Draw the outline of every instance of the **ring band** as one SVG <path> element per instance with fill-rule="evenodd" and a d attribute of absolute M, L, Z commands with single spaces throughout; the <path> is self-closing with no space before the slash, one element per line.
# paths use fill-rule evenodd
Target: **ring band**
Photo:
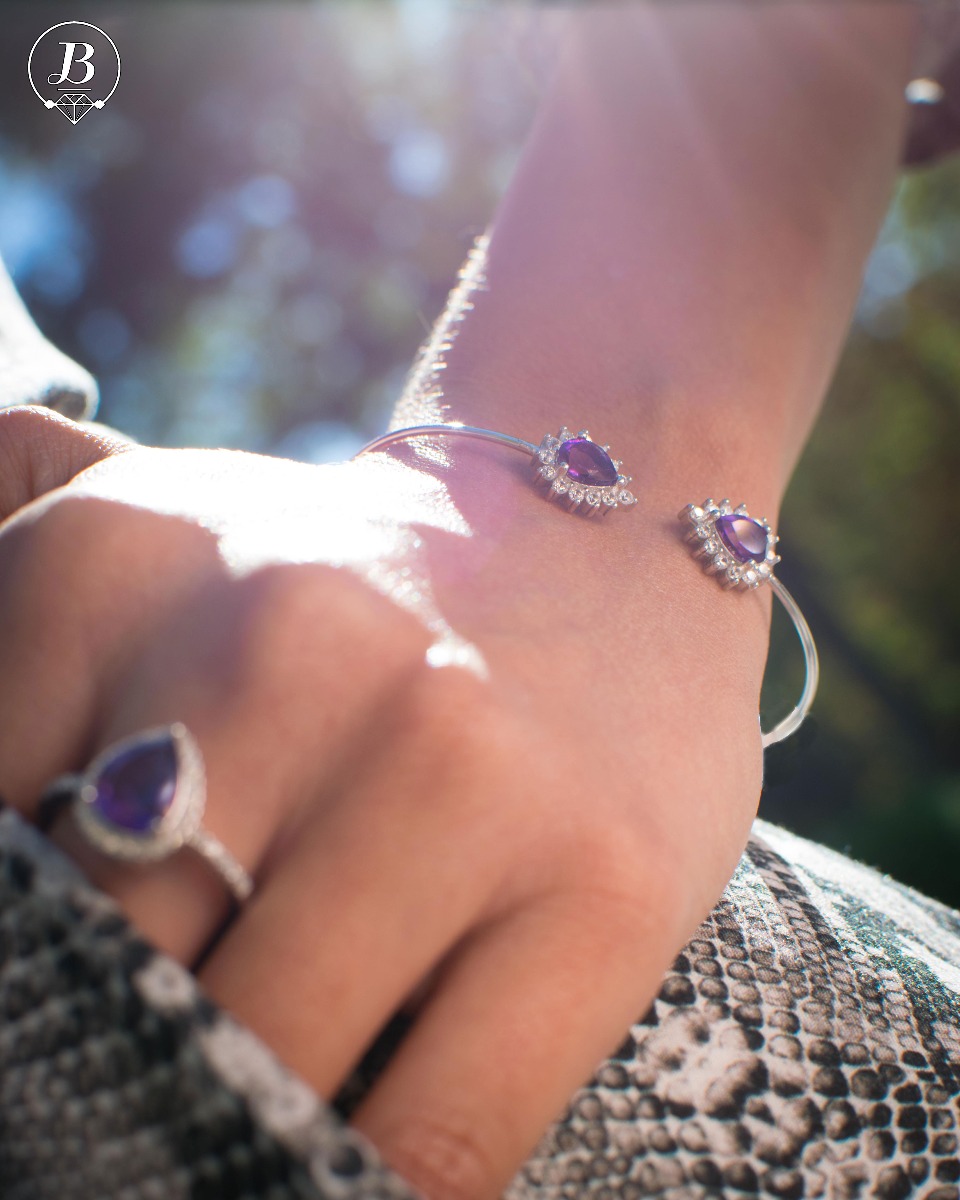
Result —
<path fill-rule="evenodd" d="M 802 646 L 806 672 L 801 697 L 792 711 L 769 731 L 760 733 L 764 750 L 798 730 L 812 706 L 819 680 L 819 661 L 812 633 L 794 598 L 772 572 L 780 559 L 774 548 L 779 540 L 766 522 L 751 518 L 743 504 L 734 510 L 727 499 L 717 504 L 710 498 L 701 506 L 688 504 L 679 515 L 691 524 L 687 537 L 708 571 L 714 571 L 727 587 L 755 588 L 768 583 L 791 619 Z M 595 443 L 585 429 L 574 435 L 564 425 L 556 436 L 547 434 L 539 444 L 493 430 L 453 422 L 402 428 L 385 433 L 364 445 L 355 457 L 420 437 L 461 436 L 493 442 L 532 456 L 535 481 L 547 487 L 551 498 L 565 501 L 568 509 L 590 515 L 609 512 L 613 507 L 633 507 L 638 499 L 626 488 L 632 477 L 620 473 L 621 462 L 611 457 L 608 446 Z"/>
<path fill-rule="evenodd" d="M 197 852 L 217 872 L 238 904 L 247 900 L 253 889 L 253 878 L 219 840 L 202 826 L 206 795 L 205 772 L 201 750 L 185 726 L 180 722 L 139 732 L 108 747 L 95 757 L 83 773 L 61 776 L 44 791 L 38 811 L 38 825 L 46 832 L 60 813 L 69 808 L 86 840 L 104 855 L 127 862 L 142 863 L 161 861 L 186 846 Z"/>

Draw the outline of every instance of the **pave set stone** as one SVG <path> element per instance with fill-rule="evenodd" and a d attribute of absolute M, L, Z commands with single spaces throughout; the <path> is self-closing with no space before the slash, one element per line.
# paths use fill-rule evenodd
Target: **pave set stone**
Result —
<path fill-rule="evenodd" d="M 551 497 L 564 501 L 569 509 L 592 515 L 606 512 L 615 507 L 628 507 L 636 503 L 636 497 L 626 488 L 632 477 L 620 473 L 622 462 L 611 457 L 608 446 L 593 441 L 585 429 L 575 435 L 565 426 L 555 435 L 545 435 L 534 458 L 534 471 L 538 480 L 548 487 Z"/>
<path fill-rule="evenodd" d="M 706 570 L 716 573 L 723 583 L 730 587 L 755 588 L 772 579 L 774 567 L 781 559 L 774 549 L 779 540 L 766 521 L 750 517 L 744 504 L 734 508 L 726 498 L 717 503 L 713 499 L 707 499 L 700 505 L 688 504 L 678 516 L 689 525 L 686 536 L 695 554 L 702 559 Z"/>

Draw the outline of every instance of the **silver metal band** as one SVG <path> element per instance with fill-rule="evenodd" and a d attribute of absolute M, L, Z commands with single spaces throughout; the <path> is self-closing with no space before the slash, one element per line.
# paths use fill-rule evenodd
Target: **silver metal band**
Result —
<path fill-rule="evenodd" d="M 774 594 L 779 600 L 793 623 L 803 651 L 805 666 L 805 678 L 800 698 L 791 712 L 766 733 L 762 732 L 762 744 L 765 749 L 785 739 L 798 730 L 810 711 L 818 688 L 820 671 L 818 654 L 811 630 L 796 601 L 788 590 L 775 576 L 771 576 L 769 583 Z"/>
<path fill-rule="evenodd" d="M 492 442 L 503 445 L 529 455 L 537 455 L 538 446 L 526 440 L 496 431 L 457 423 L 425 425 L 391 431 L 377 437 L 363 446 L 357 455 L 382 450 L 392 445 L 423 436 L 445 436 L 453 434 Z"/>
<path fill-rule="evenodd" d="M 805 666 L 805 679 L 800 699 L 791 712 L 767 732 L 760 731 L 764 749 L 795 733 L 810 711 L 819 683 L 819 661 L 812 633 L 795 599 L 773 573 L 780 559 L 775 550 L 778 539 L 766 521 L 752 519 L 742 504 L 735 510 L 728 501 L 706 500 L 702 506 L 690 504 L 679 515 L 691 523 L 688 538 L 709 571 L 715 572 L 727 587 L 754 588 L 768 583 L 790 617 L 802 646 Z M 620 462 L 610 457 L 608 447 L 594 443 L 585 429 L 574 435 L 564 426 L 556 436 L 548 435 L 538 444 L 498 431 L 456 423 L 414 426 L 390 431 L 364 445 L 357 456 L 423 437 L 462 436 L 496 443 L 532 456 L 536 479 L 547 486 L 552 497 L 565 500 L 568 508 L 589 514 L 608 512 L 611 508 L 635 506 L 637 498 L 625 488 L 631 477 L 619 474 Z M 750 545 L 738 540 L 732 527 L 740 523 Z"/>
<path fill-rule="evenodd" d="M 194 832 L 184 843 L 201 856 L 219 875 L 237 902 L 244 903 L 253 892 L 253 881 L 250 875 L 223 843 L 207 830 L 201 827 Z"/>

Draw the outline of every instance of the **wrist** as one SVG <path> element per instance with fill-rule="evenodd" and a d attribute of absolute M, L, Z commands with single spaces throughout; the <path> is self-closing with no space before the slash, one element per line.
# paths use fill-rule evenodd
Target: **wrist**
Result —
<path fill-rule="evenodd" d="M 578 656 L 586 646 L 613 678 L 660 680 L 660 685 L 715 687 L 718 700 L 739 688 L 756 706 L 766 653 L 770 605 L 768 589 L 738 595 L 722 588 L 691 557 L 676 513 L 689 500 L 703 501 L 703 489 L 659 502 L 638 486 L 638 504 L 614 509 L 599 518 L 568 511 L 533 482 L 532 464 L 516 451 L 451 435 L 430 440 L 431 451 L 419 468 L 440 479 L 459 516 L 457 537 L 425 531 L 424 542 L 430 587 L 442 612 L 457 614 L 457 629 L 480 644 L 495 641 L 529 646 L 540 660 L 566 652 Z M 665 493 L 676 487 L 661 480 Z"/>
<path fill-rule="evenodd" d="M 536 439 L 565 420 L 577 422 L 612 444 L 658 496 L 740 486 L 744 499 L 771 519 L 832 372 L 859 285 L 862 263 L 887 201 L 897 165 L 911 14 L 862 4 L 849 13 L 763 13 L 737 5 L 720 14 L 598 8 L 569 14 L 572 32 L 511 186 L 498 210 L 488 246 L 474 256 L 401 405 L 397 423 L 416 424 L 451 418 Z M 832 43 L 866 39 L 880 64 L 867 89 Z M 774 121 L 756 119 L 756 82 L 760 77 Z M 795 77 L 799 69 L 817 81 L 800 102 Z M 789 123 L 792 137 L 783 138 L 778 123 Z"/>
<path fill-rule="evenodd" d="M 522 397 L 506 387 L 480 402 L 457 395 L 445 405 L 444 422 L 491 428 L 538 445 L 545 434 L 557 434 L 563 425 L 570 431 L 587 430 L 592 441 L 609 448 L 642 512 L 675 514 L 684 504 L 710 493 L 745 502 L 775 525 L 786 484 L 786 439 L 778 436 L 776 417 L 745 407 L 715 403 L 664 387 L 645 395 L 637 391 L 628 397 L 596 388 L 592 392 L 566 398 L 534 387 Z M 436 464 L 451 487 L 457 488 L 457 464 L 478 458 L 477 444 L 453 437 L 444 439 Z M 520 456 L 485 446 L 477 460 L 492 465 L 498 459 L 511 465 L 510 474 L 526 480 L 529 473 Z M 490 424 L 491 413 L 503 423 Z"/>

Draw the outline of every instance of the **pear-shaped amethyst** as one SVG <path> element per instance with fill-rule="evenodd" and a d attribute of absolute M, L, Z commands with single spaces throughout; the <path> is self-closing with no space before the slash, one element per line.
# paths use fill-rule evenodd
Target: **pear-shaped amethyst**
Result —
<path fill-rule="evenodd" d="M 99 819 L 125 833 L 148 835 L 156 830 L 171 806 L 176 792 L 178 760 L 174 741 L 170 733 L 121 746 L 100 770 L 93 781 L 95 795 L 88 801 Z"/>
<path fill-rule="evenodd" d="M 574 437 L 563 442 L 557 452 L 557 459 L 567 465 L 567 476 L 570 480 L 590 486 L 609 486 L 617 483 L 618 475 L 617 469 L 609 455 L 601 446 L 584 437 Z"/>
<path fill-rule="evenodd" d="M 758 521 L 745 515 L 733 513 L 719 516 L 715 522 L 717 533 L 726 547 L 735 558 L 743 563 L 750 561 L 761 562 L 766 558 L 768 533 L 765 527 Z"/>

